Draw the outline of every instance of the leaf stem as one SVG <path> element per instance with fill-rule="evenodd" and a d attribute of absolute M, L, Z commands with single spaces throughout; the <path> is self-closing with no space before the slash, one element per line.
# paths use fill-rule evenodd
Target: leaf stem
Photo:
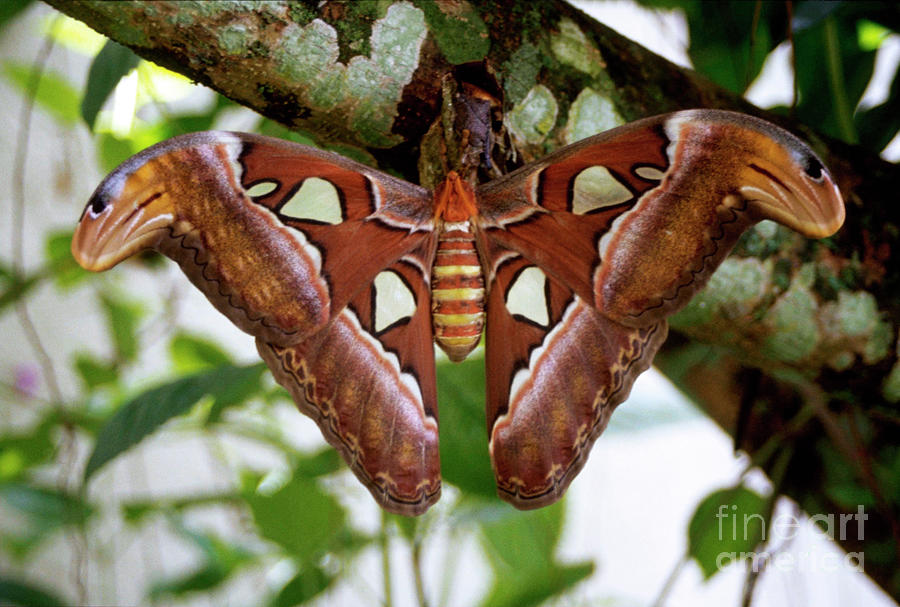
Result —
<path fill-rule="evenodd" d="M 778 553 L 782 548 L 768 549 L 771 543 L 771 532 L 764 534 L 762 540 L 754 547 L 753 551 L 759 558 L 752 558 L 747 561 L 747 573 L 742 594 L 742 607 L 751 607 L 758 580 L 772 558 L 772 553 Z M 765 521 L 766 529 L 770 529 L 783 482 L 795 450 L 793 444 L 788 443 L 778 450 L 778 455 L 770 470 L 769 477 L 773 485 L 772 492 L 766 503 Z"/>
<path fill-rule="evenodd" d="M 680 575 L 683 568 L 689 560 L 689 556 L 686 552 L 678 561 L 669 575 L 666 579 L 652 607 L 663 607 L 667 598 Z"/>
<path fill-rule="evenodd" d="M 453 528 L 448 533 L 443 561 L 441 580 L 441 585 L 436 606 L 441 607 L 448 605 L 451 590 L 458 568 L 461 551 L 459 548 L 459 538 Z"/>
<path fill-rule="evenodd" d="M 419 607 L 428 607 L 428 603 L 426 598 L 422 573 L 422 562 L 421 555 L 422 541 L 418 537 L 412 540 L 411 545 L 412 568 L 413 568 L 415 590 Z"/>
<path fill-rule="evenodd" d="M 381 551 L 382 569 L 384 592 L 384 601 L 383 603 L 385 607 L 392 607 L 392 590 L 391 571 L 390 544 L 387 530 L 388 528 L 388 514 L 382 509 L 381 514 L 380 545 Z"/>

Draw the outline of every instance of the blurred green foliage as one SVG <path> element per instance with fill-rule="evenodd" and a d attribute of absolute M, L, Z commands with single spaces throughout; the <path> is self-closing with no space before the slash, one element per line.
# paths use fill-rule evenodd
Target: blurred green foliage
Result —
<path fill-rule="evenodd" d="M 760 74 L 766 59 L 779 44 L 791 45 L 795 73 L 793 106 L 772 109 L 785 113 L 829 136 L 879 152 L 895 137 L 900 126 L 900 74 L 895 73 L 887 98 L 875 107 L 860 107 L 860 101 L 872 78 L 877 51 L 888 35 L 900 30 L 900 11 L 896 2 L 802 0 L 790 2 L 755 1 L 639 0 L 639 4 L 654 8 L 683 10 L 687 18 L 690 40 L 688 53 L 695 69 L 726 89 L 743 95 Z"/>

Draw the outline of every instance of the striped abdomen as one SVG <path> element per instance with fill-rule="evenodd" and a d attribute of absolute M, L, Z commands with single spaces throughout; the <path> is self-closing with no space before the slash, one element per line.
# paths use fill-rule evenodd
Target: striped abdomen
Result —
<path fill-rule="evenodd" d="M 484 322 L 484 278 L 469 223 L 465 222 L 445 223 L 440 234 L 437 251 L 432 273 L 432 315 L 435 340 L 452 361 L 459 362 L 479 343 Z"/>

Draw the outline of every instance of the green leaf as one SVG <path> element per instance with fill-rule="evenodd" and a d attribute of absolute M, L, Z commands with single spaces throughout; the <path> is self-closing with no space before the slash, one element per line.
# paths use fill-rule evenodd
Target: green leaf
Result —
<path fill-rule="evenodd" d="M 55 607 L 69 604 L 57 596 L 45 590 L 34 585 L 7 577 L 0 577 L 0 604 L 27 607 Z"/>
<path fill-rule="evenodd" d="M 294 474 L 311 479 L 331 474 L 343 468 L 344 465 L 337 451 L 331 447 L 326 447 L 312 454 L 301 454 L 296 460 L 294 464 Z"/>
<path fill-rule="evenodd" d="M 3 289 L 0 293 L 0 313 L 9 306 L 24 298 L 30 291 L 40 283 L 42 276 L 38 274 L 22 277 L 9 273 L 3 280 Z"/>
<path fill-rule="evenodd" d="M 218 110 L 212 110 L 214 111 L 201 114 L 175 116 L 167 119 L 165 125 L 168 132 L 167 135 L 173 137 L 182 134 L 211 129 L 218 114 Z"/>
<path fill-rule="evenodd" d="M 80 108 L 82 117 L 90 129 L 94 128 L 96 118 L 105 102 L 122 78 L 138 65 L 140 60 L 131 50 L 109 39 L 94 59 L 90 68 L 84 94 Z"/>
<path fill-rule="evenodd" d="M 109 133 L 100 133 L 97 139 L 97 145 L 98 161 L 101 169 L 106 172 L 111 172 L 123 162 L 139 151 L 131 140 L 124 139 L 120 139 Z"/>
<path fill-rule="evenodd" d="M 743 93 L 758 75 L 768 54 L 784 37 L 786 18 L 782 4 L 776 3 L 759 3 L 735 1 L 725 2 L 712 2 L 697 1 L 684 4 L 688 22 L 690 38 L 689 55 L 696 70 L 720 85 L 736 93 Z"/>
<path fill-rule="evenodd" d="M 493 558 L 493 562 L 502 564 L 510 569 L 528 569 L 553 563 L 555 549 L 560 538 L 563 524 L 564 506 L 561 501 L 549 507 L 528 511 L 518 511 L 510 506 L 505 509 L 505 516 L 485 521 L 482 526 L 482 533 L 486 541 L 486 549 Z"/>
<path fill-rule="evenodd" d="M 36 104 L 65 126 L 72 126 L 78 121 L 80 95 L 72 85 L 62 76 L 54 72 L 46 70 L 40 76 L 40 80 L 35 96 Z M 24 94 L 30 94 L 33 86 L 33 81 L 38 75 L 32 66 L 5 60 L 3 64 L 3 74 L 10 82 Z"/>
<path fill-rule="evenodd" d="M 243 367 L 224 365 L 150 389 L 137 396 L 120 408 L 99 432 L 95 446 L 84 472 L 85 482 L 106 463 L 142 440 L 167 421 L 186 412 L 205 395 L 215 399 L 217 406 L 229 406 L 240 403 L 261 390 L 260 379 L 265 367 L 262 363 Z"/>
<path fill-rule="evenodd" d="M 414 541 L 421 519 L 417 517 L 389 514 L 385 513 L 386 518 L 395 524 L 402 537 L 409 542 Z"/>
<path fill-rule="evenodd" d="M 161 140 L 183 134 L 212 129 L 219 115 L 225 110 L 243 107 L 220 94 L 216 94 L 213 107 L 208 110 L 193 114 L 173 115 L 166 116 L 165 120 L 154 124 L 150 127 L 150 131 L 154 131 L 154 141 L 143 141 L 142 147 L 146 146 Z"/>
<path fill-rule="evenodd" d="M 145 500 L 139 500 L 124 502 L 119 505 L 125 522 L 136 525 L 141 523 L 148 516 L 156 516 L 162 511 L 180 512 L 186 510 L 207 506 L 221 506 L 228 504 L 243 505 L 243 498 L 241 494 L 235 491 L 228 491 L 220 493 L 204 493 L 197 495 L 172 499 L 165 499 L 153 498 Z"/>
<path fill-rule="evenodd" d="M 871 51 L 878 50 L 882 45 L 891 33 L 890 30 L 872 21 L 862 19 L 857 22 L 857 29 L 860 49 Z"/>
<path fill-rule="evenodd" d="M 189 530 L 179 526 L 182 536 L 193 542 L 204 554 L 204 564 L 194 571 L 154 584 L 149 593 L 150 597 L 156 600 L 164 596 L 179 596 L 195 592 L 206 591 L 216 587 L 226 581 L 242 566 L 253 560 L 252 554 L 240 546 L 221 540 L 213 535 Z"/>
<path fill-rule="evenodd" d="M 882 104 L 865 110 L 857 111 L 854 120 L 861 144 L 876 152 L 881 152 L 897 134 L 900 129 L 900 69 L 894 75 L 888 97 Z"/>
<path fill-rule="evenodd" d="M 855 19 L 851 19 L 838 10 L 813 25 L 797 33 L 794 38 L 797 88 L 800 99 L 794 112 L 797 119 L 807 124 L 814 125 L 819 131 L 850 143 L 858 143 L 858 136 L 853 119 L 853 114 L 873 74 L 876 51 L 860 49 Z"/>
<path fill-rule="evenodd" d="M 5 0 L 0 3 L 0 28 L 4 27 L 17 16 L 26 8 L 32 4 L 33 0 Z"/>
<path fill-rule="evenodd" d="M 742 486 L 712 492 L 698 506 L 688 526 L 688 553 L 699 565 L 705 579 L 709 579 L 720 569 L 733 561 L 751 557 L 765 538 L 767 528 L 770 500 Z"/>
<path fill-rule="evenodd" d="M 324 591 L 334 582 L 335 578 L 318 566 L 306 566 L 301 569 L 281 590 L 269 604 L 273 607 L 292 607 L 304 604 Z"/>
<path fill-rule="evenodd" d="M 5 507 L 17 510 L 22 516 L 15 527 L 10 528 L 9 533 L 0 537 L 0 545 L 5 546 L 3 550 L 20 558 L 27 558 L 28 554 L 40 545 L 44 539 L 61 527 L 72 526 L 83 527 L 93 512 L 92 507 L 77 496 L 59 491 L 55 489 L 35 486 L 21 482 L 0 482 L 0 501 Z"/>
<path fill-rule="evenodd" d="M 505 516 L 482 523 L 483 545 L 494 575 L 493 585 L 482 605 L 486 607 L 524 607 L 541 604 L 551 597 L 561 594 L 592 573 L 594 569 L 592 561 L 573 564 L 558 563 L 555 553 L 562 529 L 564 510 L 563 502 L 551 506 L 533 511 L 521 512 L 509 507 Z"/>
<path fill-rule="evenodd" d="M 75 368 L 84 384 L 90 391 L 101 386 L 117 383 L 119 375 L 116 365 L 105 362 L 85 353 L 78 353 L 75 359 Z"/>
<path fill-rule="evenodd" d="M 544 570 L 538 571 L 527 577 L 518 577 L 511 584 L 509 579 L 494 584 L 486 599 L 481 603 L 486 607 L 525 607 L 542 604 L 549 598 L 562 594 L 594 573 L 594 563 L 589 561 L 568 565 L 553 565 Z"/>
<path fill-rule="evenodd" d="M 149 596 L 156 601 L 165 596 L 178 596 L 194 592 L 206 591 L 216 587 L 226 581 L 232 572 L 219 566 L 215 563 L 206 563 L 198 569 L 188 574 L 163 581 L 155 583 L 149 592 Z"/>
<path fill-rule="evenodd" d="M 313 563 L 320 556 L 335 545 L 345 523 L 346 514 L 341 505 L 321 488 L 317 481 L 295 474 L 285 485 L 270 495 L 263 495 L 251 488 L 246 491 L 245 498 L 261 535 L 279 545 L 302 563 Z"/>
<path fill-rule="evenodd" d="M 49 277 L 55 278 L 57 286 L 66 288 L 79 282 L 90 274 L 77 265 L 71 253 L 71 244 L 72 232 L 67 230 L 50 234 L 46 239 L 44 244 L 46 264 L 32 274 L 24 276 L 18 275 L 11 268 L 0 265 L 0 311 L 27 296 L 29 292 Z"/>
<path fill-rule="evenodd" d="M 28 469 L 47 462 L 55 451 L 56 447 L 52 434 L 57 422 L 56 411 L 50 411 L 37 425 L 23 432 L 3 435 L 0 439 L 0 481 L 9 481 L 21 478 Z"/>
<path fill-rule="evenodd" d="M 101 302 L 113 340 L 116 350 L 116 357 L 121 361 L 131 361 L 136 357 L 138 350 L 137 330 L 142 314 L 142 307 L 137 301 L 129 301 L 119 296 L 114 296 L 110 294 L 104 294 L 101 298 Z"/>
<path fill-rule="evenodd" d="M 61 492 L 55 489 L 39 487 L 17 482 L 0 483 L 0 499 L 5 505 L 16 509 L 26 515 L 37 524 L 42 527 L 49 528 L 74 524 L 82 524 L 92 513 L 91 506 L 76 496 Z"/>
<path fill-rule="evenodd" d="M 176 371 L 180 374 L 185 374 L 230 363 L 231 359 L 227 353 L 212 341 L 200 337 L 181 332 L 174 336 L 169 347 L 170 355 Z"/>
<path fill-rule="evenodd" d="M 71 230 L 60 232 L 55 232 L 48 235 L 45 240 L 44 248 L 50 274 L 54 277 L 57 285 L 62 288 L 67 288 L 79 283 L 92 274 L 80 267 L 74 259 L 71 252 L 71 243 L 73 234 Z"/>
<path fill-rule="evenodd" d="M 443 478 L 466 492 L 495 499 L 496 487 L 489 457 L 484 402 L 485 386 L 483 357 L 467 359 L 460 363 L 439 363 L 437 367 L 439 412 L 440 418 L 440 453 Z"/>
<path fill-rule="evenodd" d="M 98 133 L 96 141 L 100 168 L 107 172 L 111 172 L 126 160 L 142 150 L 163 140 L 183 132 L 177 128 L 179 119 L 174 117 L 163 121 L 148 123 L 140 121 L 135 121 L 126 138 L 120 138 L 108 132 Z"/>

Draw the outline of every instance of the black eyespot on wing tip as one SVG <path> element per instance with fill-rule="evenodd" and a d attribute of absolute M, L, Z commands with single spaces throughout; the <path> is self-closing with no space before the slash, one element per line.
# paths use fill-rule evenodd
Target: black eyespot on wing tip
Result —
<path fill-rule="evenodd" d="M 100 193 L 93 196 L 89 201 L 86 208 L 89 210 L 92 216 L 96 216 L 102 213 L 108 206 L 109 202 L 106 196 Z"/>
<path fill-rule="evenodd" d="M 806 154 L 803 160 L 803 168 L 805 173 L 811 178 L 817 181 L 821 180 L 826 172 L 825 168 L 821 161 L 814 155 L 810 153 L 811 154 Z"/>

